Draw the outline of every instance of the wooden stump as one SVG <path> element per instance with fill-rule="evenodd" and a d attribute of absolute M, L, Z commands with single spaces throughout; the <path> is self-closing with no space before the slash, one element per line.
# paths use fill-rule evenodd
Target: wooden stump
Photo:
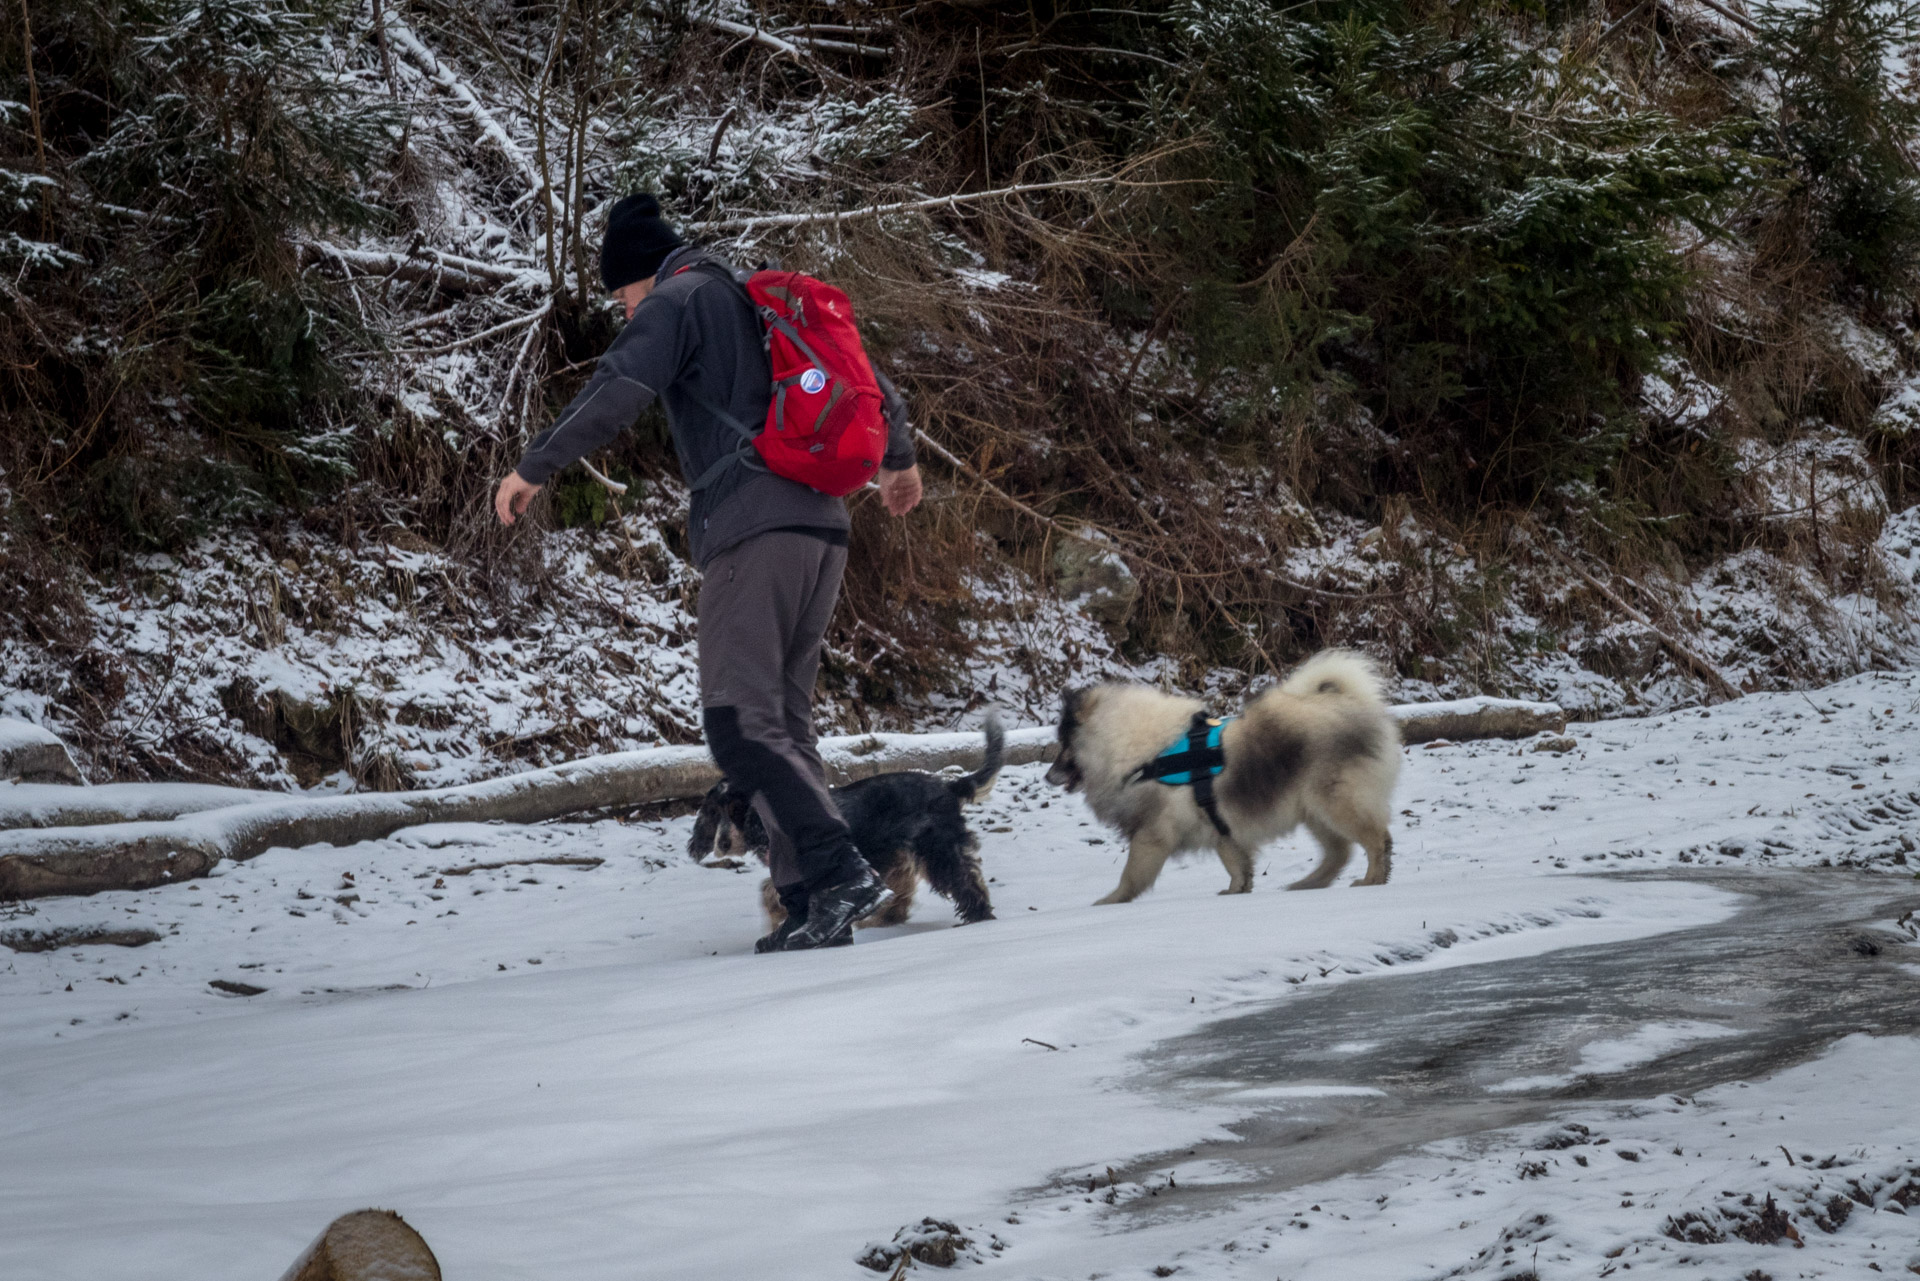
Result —
<path fill-rule="evenodd" d="M 279 1281 L 443 1281 L 437 1260 L 421 1236 L 394 1211 L 367 1209 L 349 1213 L 334 1220 Z"/>

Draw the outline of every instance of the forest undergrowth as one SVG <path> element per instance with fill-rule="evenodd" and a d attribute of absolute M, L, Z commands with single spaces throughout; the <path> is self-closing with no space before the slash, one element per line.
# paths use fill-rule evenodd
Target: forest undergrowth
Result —
<path fill-rule="evenodd" d="M 531 529 L 491 521 L 490 487 L 580 384 L 617 326 L 593 271 L 604 210 L 627 191 L 654 190 L 683 230 L 746 264 L 770 259 L 826 276 L 853 296 L 871 353 L 909 393 L 932 497 L 905 523 L 856 498 L 853 561 L 820 692 L 840 728 L 953 723 L 994 701 L 1041 721 L 1066 682 L 1119 673 L 1232 698 L 1324 644 L 1354 645 L 1380 656 L 1409 698 L 1479 692 L 1557 697 L 1578 715 L 1657 707 L 1915 662 L 1920 224 L 1915 0 L 1640 0 L 1012 3 L 445 3 L 433 0 L 29 0 L 0 50 L 0 257 L 0 710 L 58 727 L 89 753 L 93 774 L 403 788 L 696 734 L 682 485 L 657 411 L 602 455 L 550 485 Z"/>

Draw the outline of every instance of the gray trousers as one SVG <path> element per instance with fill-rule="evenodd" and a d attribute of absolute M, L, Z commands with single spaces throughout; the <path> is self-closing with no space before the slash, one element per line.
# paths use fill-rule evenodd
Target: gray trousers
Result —
<path fill-rule="evenodd" d="M 828 791 L 812 723 L 811 701 L 825 632 L 836 603 L 847 560 L 847 549 L 806 533 L 778 530 L 757 535 L 715 556 L 705 569 L 698 604 L 699 671 L 705 735 L 716 761 L 733 785 L 749 793 L 769 835 L 771 879 L 785 901 L 796 899 L 808 889 L 856 875 L 864 867 Z"/>

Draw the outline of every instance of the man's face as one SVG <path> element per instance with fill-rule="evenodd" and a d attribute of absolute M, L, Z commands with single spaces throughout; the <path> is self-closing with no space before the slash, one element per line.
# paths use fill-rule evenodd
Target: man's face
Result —
<path fill-rule="evenodd" d="M 655 284 L 655 278 L 650 276 L 615 289 L 612 296 L 623 305 L 626 319 L 630 320 L 640 302 L 648 296 Z"/>

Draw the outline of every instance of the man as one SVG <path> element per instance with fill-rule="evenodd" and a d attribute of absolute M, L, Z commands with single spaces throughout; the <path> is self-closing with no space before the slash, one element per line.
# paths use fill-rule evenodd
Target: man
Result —
<path fill-rule="evenodd" d="M 628 323 L 599 362 L 592 379 L 500 484 L 494 502 L 501 522 L 511 525 L 554 472 L 606 445 L 658 396 L 665 404 L 682 473 L 693 490 L 688 528 L 692 556 L 703 577 L 698 608 L 699 670 L 705 735 L 716 761 L 734 785 L 750 793 L 770 836 L 770 870 L 788 916 L 781 928 L 757 942 L 756 951 L 797 950 L 851 942 L 852 923 L 880 908 L 892 896 L 859 855 L 827 789 L 811 721 L 811 699 L 823 641 L 846 565 L 849 519 L 844 502 L 742 460 L 700 485 L 722 459 L 739 451 L 740 438 L 721 413 L 748 425 L 764 421 L 771 397 L 771 375 L 756 311 L 723 260 L 685 243 L 663 220 L 655 197 L 642 193 L 620 200 L 611 213 L 601 253 L 602 284 L 624 305 Z M 888 512 L 902 517 L 920 501 L 922 488 L 903 402 L 882 376 L 890 441 L 877 479 Z"/>

